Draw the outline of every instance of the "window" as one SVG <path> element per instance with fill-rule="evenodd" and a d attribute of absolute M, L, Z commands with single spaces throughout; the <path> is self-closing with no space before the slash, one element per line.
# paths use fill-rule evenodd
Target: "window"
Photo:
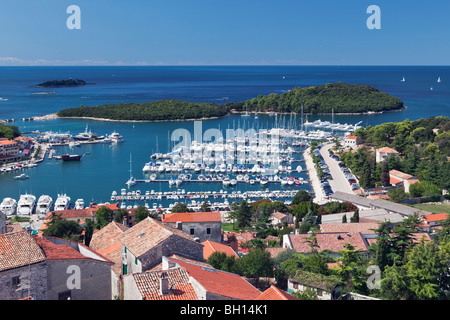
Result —
<path fill-rule="evenodd" d="M 138 260 L 136 256 L 135 261 L 136 266 L 138 264 Z"/>
<path fill-rule="evenodd" d="M 194 228 L 190 228 L 190 235 L 194 235 L 195 233 Z"/>
<path fill-rule="evenodd" d="M 206 231 L 206 232 L 209 236 L 211 233 L 211 228 L 207 228 Z"/>
<path fill-rule="evenodd" d="M 12 276 L 11 282 L 12 286 L 19 286 L 21 281 L 20 280 L 20 276 L 14 276 L 13 278 Z"/>

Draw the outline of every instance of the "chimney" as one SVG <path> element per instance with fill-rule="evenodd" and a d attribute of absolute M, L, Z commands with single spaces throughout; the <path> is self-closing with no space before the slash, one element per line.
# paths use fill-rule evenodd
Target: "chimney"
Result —
<path fill-rule="evenodd" d="M 166 271 L 162 271 L 161 273 L 160 280 L 160 295 L 168 294 L 170 292 L 169 289 L 169 282 L 168 275 Z"/>
<path fill-rule="evenodd" d="M 127 223 L 127 217 L 125 214 L 123 217 L 123 224 L 124 226 L 128 226 Z"/>
<path fill-rule="evenodd" d="M 181 221 L 177 221 L 176 224 L 176 228 L 180 230 L 182 230 L 182 222 Z"/>

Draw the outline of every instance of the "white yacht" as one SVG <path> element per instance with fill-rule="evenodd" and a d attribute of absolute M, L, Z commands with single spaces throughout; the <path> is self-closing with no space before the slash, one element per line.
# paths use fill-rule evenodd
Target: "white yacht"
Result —
<path fill-rule="evenodd" d="M 69 209 L 71 200 L 71 198 L 65 194 L 58 194 L 58 196 L 55 202 L 54 209 L 56 211 L 66 210 Z"/>
<path fill-rule="evenodd" d="M 0 211 L 4 213 L 7 216 L 14 215 L 16 212 L 17 202 L 15 199 L 7 197 L 3 201 L 0 205 Z"/>
<path fill-rule="evenodd" d="M 111 142 L 116 143 L 120 143 L 124 141 L 123 136 L 122 136 L 118 133 L 115 131 L 113 133 L 109 135 L 109 140 L 110 138 Z"/>
<path fill-rule="evenodd" d="M 17 214 L 20 215 L 29 215 L 34 213 L 35 206 L 36 202 L 36 198 L 34 195 L 28 194 L 24 194 L 26 195 L 21 195 L 17 205 Z"/>
<path fill-rule="evenodd" d="M 38 200 L 37 204 L 36 213 L 41 214 L 47 214 L 51 209 L 53 203 L 53 199 L 50 196 L 46 195 L 41 195 Z"/>
<path fill-rule="evenodd" d="M 83 199 L 77 199 L 75 203 L 75 209 L 84 209 L 85 207 L 85 203 Z"/>

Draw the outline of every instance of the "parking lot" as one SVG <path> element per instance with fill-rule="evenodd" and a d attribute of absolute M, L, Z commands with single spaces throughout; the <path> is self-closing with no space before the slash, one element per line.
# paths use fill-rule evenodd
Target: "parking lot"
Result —
<path fill-rule="evenodd" d="M 322 156 L 324 165 L 322 167 L 327 178 L 326 181 L 322 181 L 322 183 L 328 183 L 331 188 L 333 192 L 339 191 L 354 194 L 352 187 L 355 189 L 359 188 L 357 184 L 357 180 L 351 173 L 343 164 L 339 165 L 339 161 L 334 158 L 330 155 L 330 150 L 333 146 L 333 143 L 323 145 L 320 149 L 320 155 Z"/>

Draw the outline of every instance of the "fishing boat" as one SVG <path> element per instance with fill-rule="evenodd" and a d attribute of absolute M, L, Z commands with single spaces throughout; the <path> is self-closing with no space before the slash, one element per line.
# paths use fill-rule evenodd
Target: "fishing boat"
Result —
<path fill-rule="evenodd" d="M 6 198 L 4 198 L 4 199 L 0 205 L 0 211 L 4 213 L 7 216 L 14 215 L 16 212 L 17 202 L 15 199 L 8 197 Z"/>
<path fill-rule="evenodd" d="M 54 209 L 56 211 L 66 210 L 69 209 L 71 201 L 71 198 L 65 194 L 58 194 L 58 196 L 55 202 Z"/>
<path fill-rule="evenodd" d="M 41 195 L 38 200 L 36 209 L 36 213 L 41 214 L 47 214 L 51 209 L 51 207 L 53 203 L 53 199 L 48 195 Z"/>
<path fill-rule="evenodd" d="M 20 215 L 30 215 L 34 213 L 35 206 L 36 202 L 36 198 L 34 195 L 28 194 L 23 194 L 25 195 L 21 195 L 17 205 L 17 214 Z"/>

